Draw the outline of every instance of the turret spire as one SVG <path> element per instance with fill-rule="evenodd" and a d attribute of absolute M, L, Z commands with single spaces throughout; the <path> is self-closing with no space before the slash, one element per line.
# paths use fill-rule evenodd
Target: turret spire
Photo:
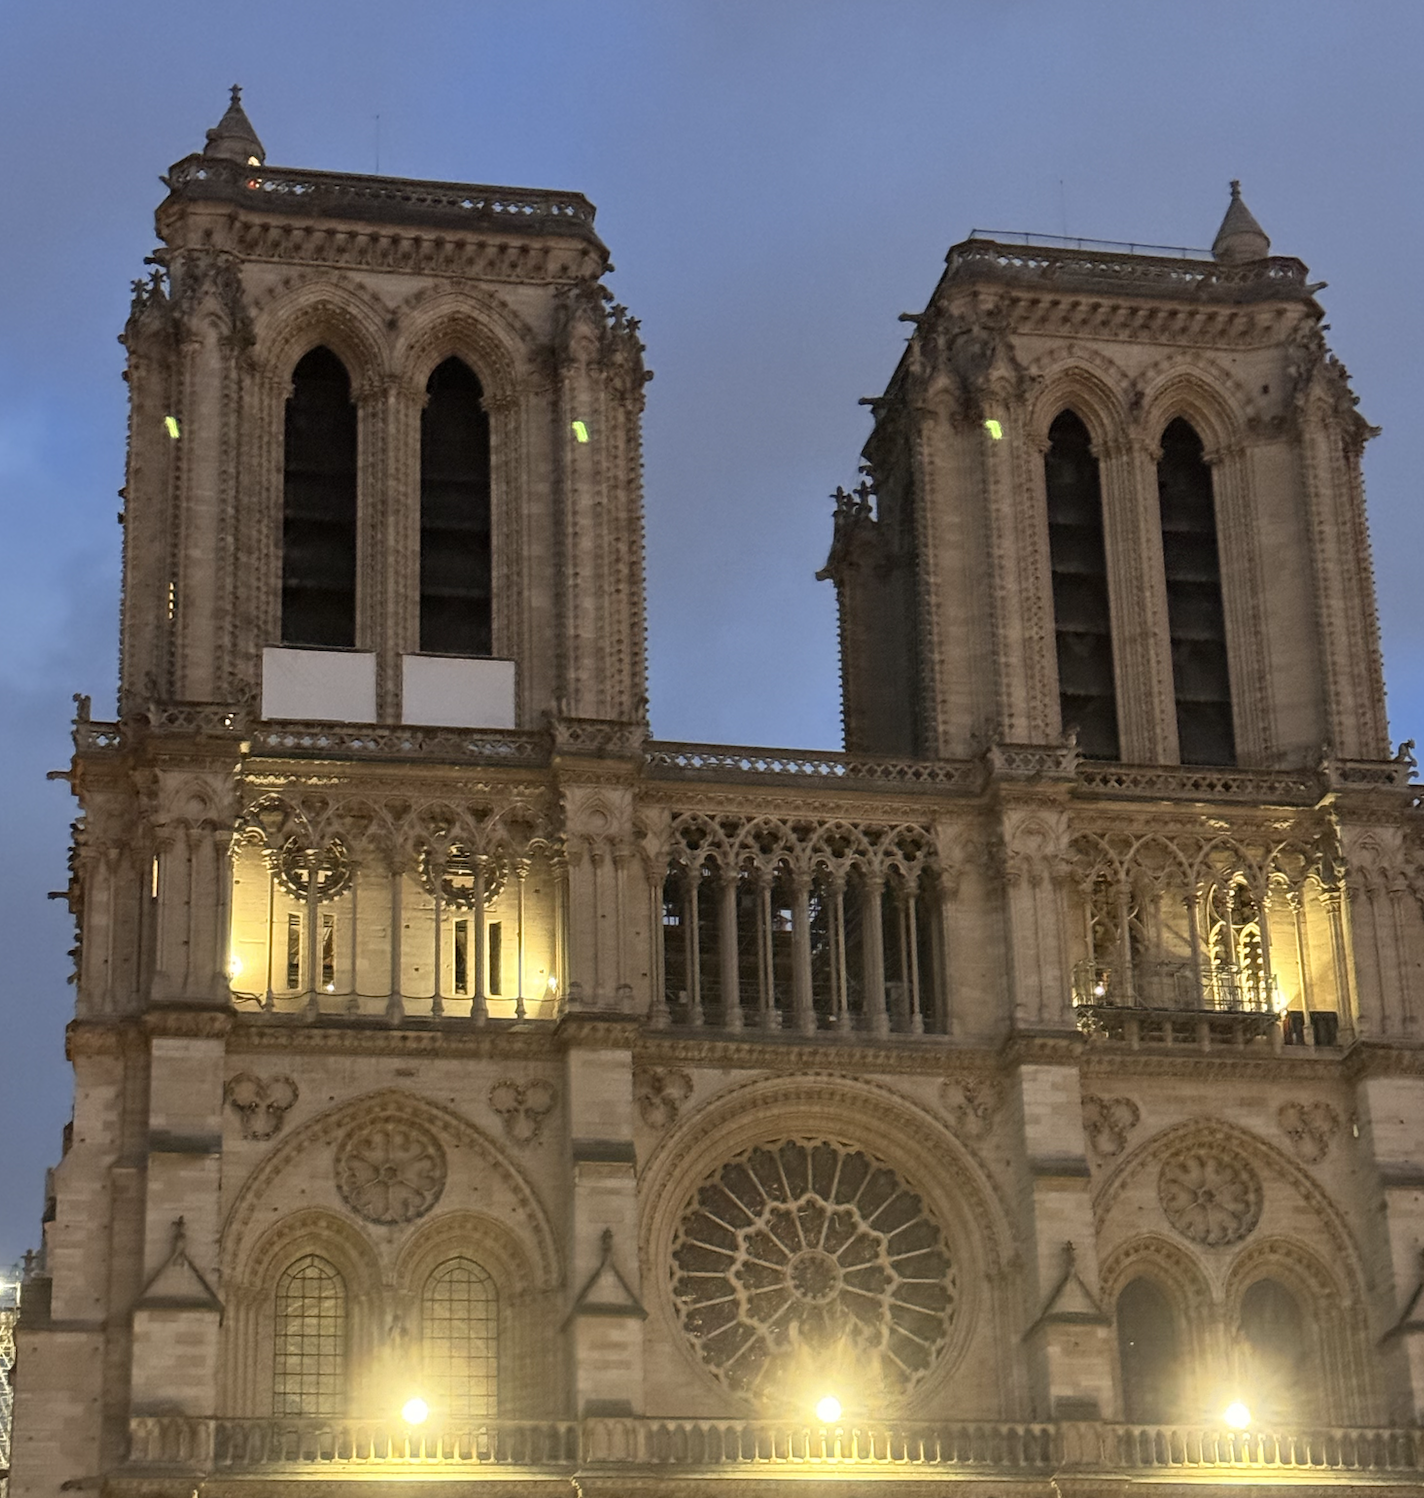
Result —
<path fill-rule="evenodd" d="M 1239 179 L 1230 182 L 1231 198 L 1227 211 L 1212 245 L 1212 254 L 1219 262 L 1236 263 L 1264 258 L 1269 254 L 1270 240 L 1241 198 Z"/>
<path fill-rule="evenodd" d="M 241 86 L 233 84 L 229 106 L 218 125 L 206 132 L 207 143 L 203 152 L 205 156 L 229 159 L 252 165 L 262 165 L 265 161 L 265 151 L 241 104 Z"/>

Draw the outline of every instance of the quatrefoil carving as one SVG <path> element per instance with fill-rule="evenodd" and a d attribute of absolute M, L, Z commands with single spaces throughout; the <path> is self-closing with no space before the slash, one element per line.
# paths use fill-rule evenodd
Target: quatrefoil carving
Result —
<path fill-rule="evenodd" d="M 506 1135 L 516 1144 L 525 1145 L 539 1141 L 545 1120 L 558 1101 L 557 1089 L 548 1081 L 537 1078 L 526 1083 L 506 1079 L 494 1084 L 489 1093 L 489 1104 L 502 1121 Z"/>
<path fill-rule="evenodd" d="M 273 1137 L 280 1131 L 286 1115 L 299 1096 L 297 1084 L 291 1077 L 282 1075 L 264 1078 L 243 1072 L 229 1079 L 225 1087 L 225 1099 L 238 1113 L 244 1139 L 265 1140 Z"/>

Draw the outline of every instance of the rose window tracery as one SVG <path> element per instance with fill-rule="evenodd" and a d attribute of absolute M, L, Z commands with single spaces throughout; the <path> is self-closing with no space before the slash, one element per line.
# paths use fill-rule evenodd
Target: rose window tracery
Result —
<path fill-rule="evenodd" d="M 1259 1176 L 1247 1161 L 1232 1153 L 1215 1150 L 1189 1150 L 1170 1156 L 1161 1167 L 1158 1186 L 1160 1203 L 1171 1225 L 1187 1239 L 1207 1247 L 1225 1246 L 1243 1240 L 1256 1226 L 1262 1209 L 1263 1193 Z"/>
<path fill-rule="evenodd" d="M 347 888 L 352 876 L 351 860 L 343 843 L 336 838 L 320 849 L 308 848 L 299 838 L 293 837 L 287 840 L 273 860 L 272 867 L 278 883 L 286 893 L 296 899 L 306 901 L 315 877 L 318 898 L 322 903 L 333 899 Z"/>
<path fill-rule="evenodd" d="M 492 907 L 508 881 L 511 861 L 503 848 L 497 849 L 482 857 L 459 845 L 451 845 L 438 860 L 428 848 L 422 850 L 419 859 L 420 879 L 427 891 L 433 895 L 437 886 L 437 873 L 442 904 L 448 909 L 472 910 L 476 904 L 477 865 L 484 906 Z"/>
<path fill-rule="evenodd" d="M 723 1165 L 700 1187 L 679 1223 L 673 1246 L 672 1292 L 681 1324 L 706 1366 L 739 1394 L 769 1394 L 796 1381 L 799 1364 L 809 1372 L 838 1358 L 853 1361 L 867 1386 L 878 1382 L 886 1396 L 905 1392 L 930 1370 L 948 1334 L 957 1304 L 957 1274 L 942 1230 L 893 1169 L 863 1151 L 834 1142 L 793 1140 L 752 1148 Z"/>
<path fill-rule="evenodd" d="M 432 1209 L 442 1194 L 446 1177 L 446 1158 L 440 1143 L 430 1131 L 416 1123 L 394 1118 L 381 1118 L 358 1126 L 342 1142 L 335 1157 L 336 1183 L 343 1198 L 354 1211 L 371 1222 L 391 1225 L 413 1221 Z"/>

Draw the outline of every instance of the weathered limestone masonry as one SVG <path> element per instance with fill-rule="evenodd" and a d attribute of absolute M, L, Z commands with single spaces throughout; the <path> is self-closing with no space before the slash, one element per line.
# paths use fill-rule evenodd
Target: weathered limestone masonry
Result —
<path fill-rule="evenodd" d="M 12 1492 L 175 1498 L 418 1477 L 500 1493 L 759 1493 L 795 1480 L 844 1494 L 886 1477 L 911 1492 L 1118 1493 L 1132 1483 L 1424 1491 L 1424 917 L 1424 846 L 1410 754 L 1388 742 L 1360 475 L 1363 422 L 1300 261 L 1276 256 L 1236 192 L 1211 255 L 960 243 L 875 411 L 862 485 L 839 496 L 827 575 L 838 589 L 848 748 L 839 754 L 655 742 L 646 729 L 639 439 L 644 372 L 637 322 L 600 287 L 609 259 L 576 194 L 273 169 L 236 97 L 203 151 L 170 169 L 156 261 L 124 331 L 131 401 L 118 720 L 74 725 L 75 1105 L 19 1327 Z"/>

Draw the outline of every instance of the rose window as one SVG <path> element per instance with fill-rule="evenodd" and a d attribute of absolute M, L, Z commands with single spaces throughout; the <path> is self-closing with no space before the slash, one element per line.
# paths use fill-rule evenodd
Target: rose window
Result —
<path fill-rule="evenodd" d="M 351 862 L 343 843 L 337 838 L 319 849 L 308 848 L 299 838 L 289 838 L 274 859 L 273 868 L 278 882 L 286 893 L 296 899 L 304 901 L 309 897 L 313 878 L 316 884 L 318 898 L 322 903 L 333 899 L 349 886 L 352 873 Z"/>
<path fill-rule="evenodd" d="M 475 892 L 478 881 L 485 906 L 492 907 L 508 882 L 511 861 L 503 848 L 481 856 L 459 845 L 453 845 L 437 860 L 428 848 L 422 850 L 419 859 L 419 873 L 422 884 L 433 896 L 438 882 L 442 903 L 449 909 L 472 910 L 476 902 Z M 477 865 L 480 878 L 476 879 Z"/>
<path fill-rule="evenodd" d="M 956 1309 L 956 1272 L 941 1229 L 891 1168 L 863 1152 L 830 1142 L 789 1141 L 751 1149 L 724 1165 L 700 1187 L 678 1226 L 673 1248 L 672 1290 L 681 1324 L 704 1362 L 721 1381 L 740 1393 L 772 1394 L 818 1369 L 843 1360 L 856 1366 L 861 1382 L 892 1396 L 906 1391 L 930 1369 L 946 1337 Z"/>
<path fill-rule="evenodd" d="M 362 1125 L 351 1132 L 341 1144 L 336 1155 L 336 1182 L 343 1199 L 361 1216 L 375 1223 L 396 1224 L 413 1221 L 430 1210 L 442 1194 L 446 1177 L 446 1159 L 439 1141 L 424 1126 L 398 1119 L 383 1118 Z"/>
<path fill-rule="evenodd" d="M 1170 1224 L 1185 1237 L 1203 1246 L 1216 1247 L 1239 1242 L 1253 1230 L 1261 1214 L 1263 1193 L 1259 1177 L 1247 1161 L 1226 1151 L 1184 1151 L 1165 1160 L 1159 1176 L 1159 1200 Z"/>

